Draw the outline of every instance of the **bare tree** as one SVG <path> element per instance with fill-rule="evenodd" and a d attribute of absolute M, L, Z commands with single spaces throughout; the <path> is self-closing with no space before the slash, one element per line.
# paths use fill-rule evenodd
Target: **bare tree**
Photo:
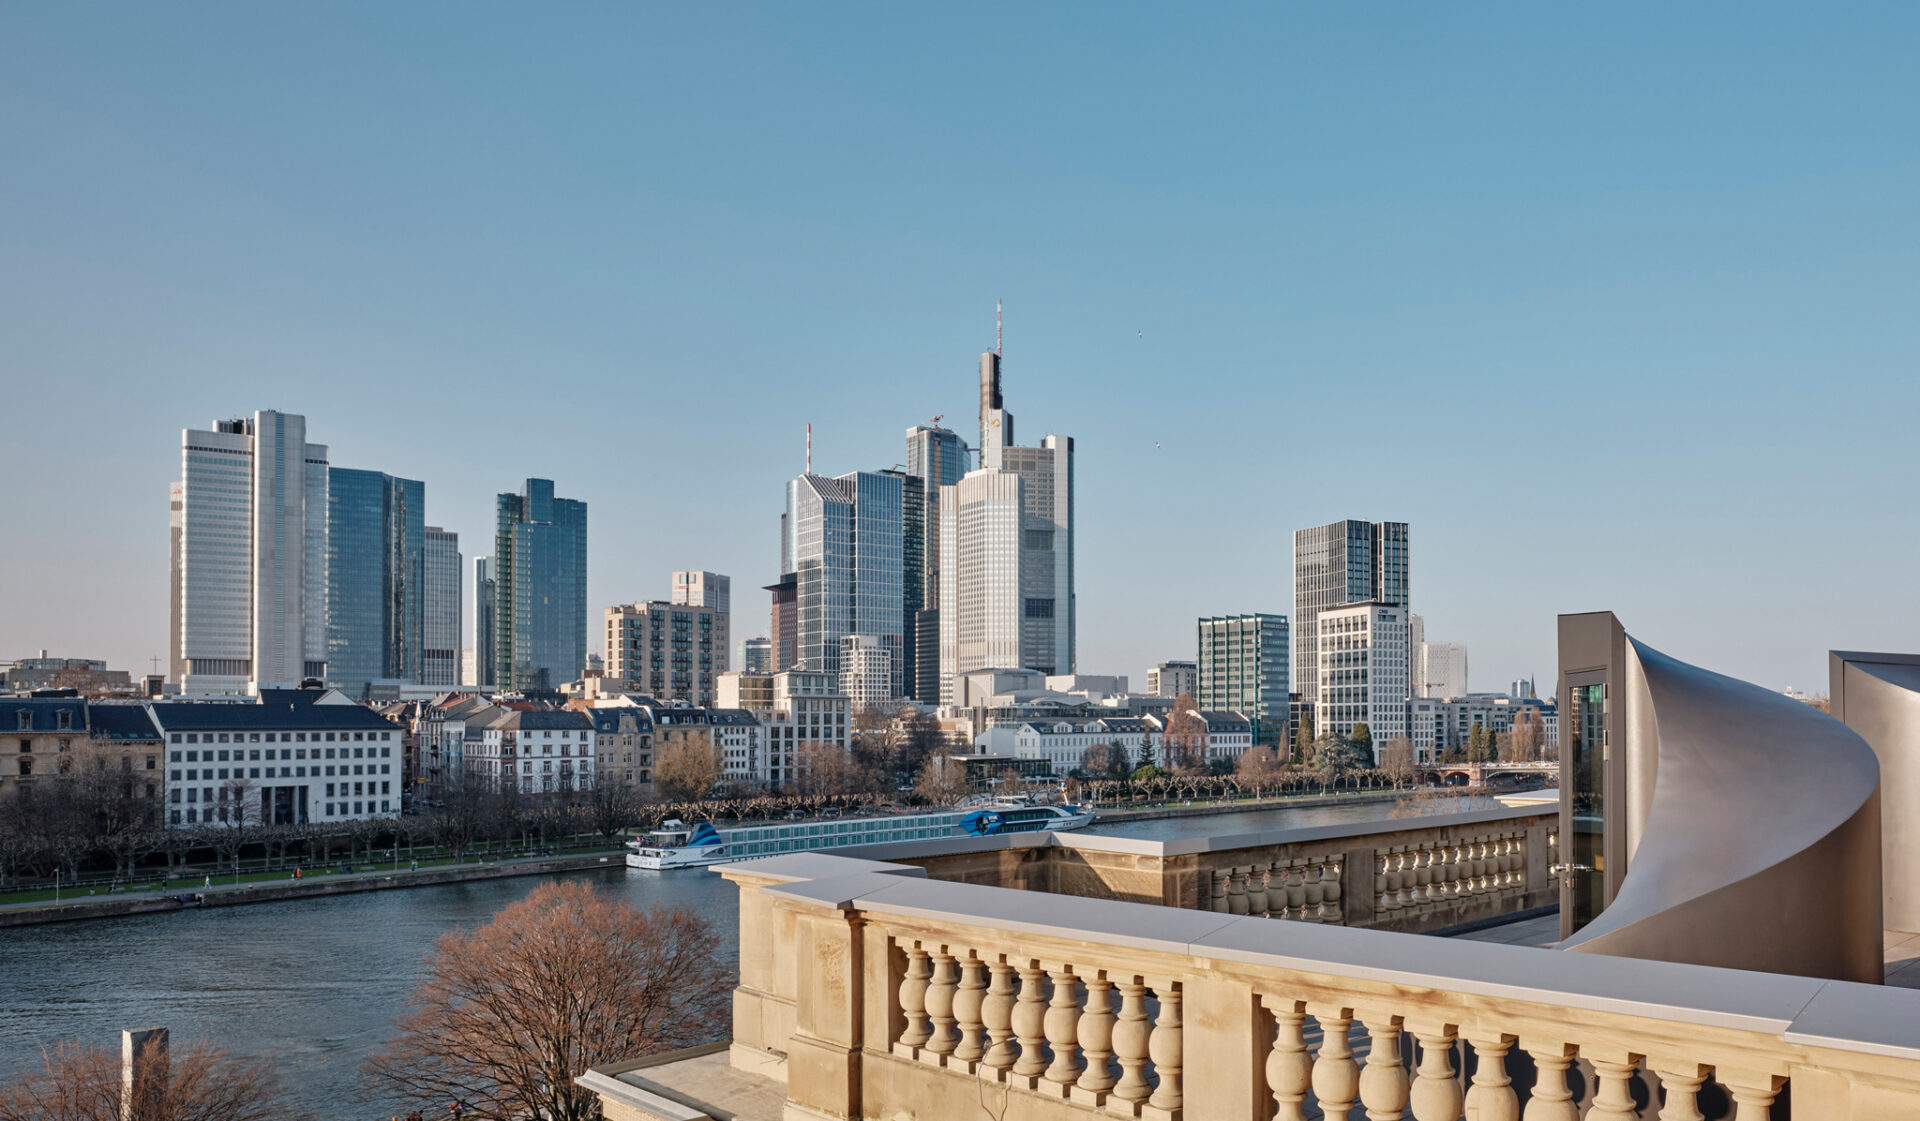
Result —
<path fill-rule="evenodd" d="M 1410 738 L 1404 735 L 1391 737 L 1380 748 L 1379 768 L 1396 787 L 1407 784 L 1415 774 L 1414 747 Z"/>
<path fill-rule="evenodd" d="M 661 736 L 655 753 L 654 770 L 654 786 L 665 800 L 682 801 L 706 796 L 717 780 L 721 771 L 721 758 L 709 735 L 704 729 L 690 729 L 683 733 Z"/>
<path fill-rule="evenodd" d="M 1109 745 L 1096 743 L 1083 750 L 1079 765 L 1079 772 L 1094 777 L 1104 777 L 1111 769 L 1113 751 Z"/>
<path fill-rule="evenodd" d="M 367 1063 L 368 1072 L 400 1097 L 425 1104 L 459 1100 L 481 1117 L 587 1121 L 600 1117 L 598 1096 L 573 1080 L 594 1065 L 695 1045 L 724 1032 L 732 978 L 719 956 L 720 938 L 708 920 L 691 908 L 658 908 L 643 913 L 624 903 L 600 897 L 583 881 L 546 883 L 478 929 L 442 935 L 393 1039 Z"/>
<path fill-rule="evenodd" d="M 790 793 L 818 798 L 828 798 L 857 792 L 861 784 L 856 762 L 848 750 L 833 743 L 809 740 L 801 742 L 795 749 L 794 777 L 788 784 Z"/>
<path fill-rule="evenodd" d="M 167 1054 L 154 1051 L 145 1062 L 153 1065 L 136 1072 L 137 1095 L 123 1113 L 122 1059 L 118 1050 L 67 1040 L 45 1052 L 40 1067 L 19 1071 L 0 1090 L 0 1121 L 124 1121 L 128 1116 L 143 1121 L 280 1121 L 308 1116 L 286 1102 L 272 1061 L 236 1057 L 203 1041 Z"/>
<path fill-rule="evenodd" d="M 1243 788 L 1251 787 L 1258 795 L 1279 783 L 1283 773 L 1280 753 L 1274 748 L 1262 745 L 1254 745 L 1240 756 L 1236 765 L 1236 776 Z"/>
<path fill-rule="evenodd" d="M 1511 728 L 1502 745 L 1501 760 L 1508 762 L 1534 761 L 1541 759 L 1545 743 L 1544 722 L 1537 711 L 1531 708 L 1523 708 L 1515 715 Z"/>
<path fill-rule="evenodd" d="M 638 798 L 627 785 L 611 782 L 599 782 L 592 790 L 590 803 L 586 808 L 590 827 L 604 838 L 610 839 L 637 823 L 639 807 Z"/>
<path fill-rule="evenodd" d="M 1181 774 L 1196 773 L 1205 767 L 1207 743 L 1206 725 L 1199 715 L 1192 695 L 1183 693 L 1175 701 L 1160 743 L 1162 764 L 1167 770 Z"/>
<path fill-rule="evenodd" d="M 952 806 L 968 794 L 970 787 L 963 765 L 940 754 L 927 759 L 916 776 L 915 794 L 934 806 Z"/>

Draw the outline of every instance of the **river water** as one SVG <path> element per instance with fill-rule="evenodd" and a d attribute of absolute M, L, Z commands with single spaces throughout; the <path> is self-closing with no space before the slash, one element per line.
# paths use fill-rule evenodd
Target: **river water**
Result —
<path fill-rule="evenodd" d="M 0 931 L 0 1075 L 37 1061 L 42 1047 L 68 1037 L 117 1047 L 120 1029 L 167 1025 L 177 1041 L 207 1037 L 240 1053 L 276 1055 L 292 1099 L 322 1118 L 370 1118 L 394 1113 L 397 1102 L 362 1098 L 361 1063 L 385 1039 L 437 936 L 455 927 L 477 925 L 533 889 L 543 878 L 522 877 L 478 882 Z M 652 873 L 617 869 L 576 873 L 605 893 L 644 908 L 657 903 L 688 904 L 712 919 L 733 943 L 738 903 L 733 886 L 711 871 Z M 1388 806 L 1378 804 L 1241 811 L 1207 817 L 1101 824 L 1090 832 L 1156 839 L 1359 821 L 1386 817 Z"/>

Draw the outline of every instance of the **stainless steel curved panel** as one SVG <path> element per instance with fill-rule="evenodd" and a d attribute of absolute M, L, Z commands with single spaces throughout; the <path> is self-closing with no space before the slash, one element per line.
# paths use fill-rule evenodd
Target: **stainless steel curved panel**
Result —
<path fill-rule="evenodd" d="M 1840 722 L 1783 695 L 1675 660 L 1628 636 L 1624 750 L 1630 777 L 1631 857 L 1617 893 L 1596 919 L 1562 945 L 1569 950 L 1878 983 L 1881 979 L 1879 766 L 1868 743 Z"/>
<path fill-rule="evenodd" d="M 1920 655 L 1848 652 L 1830 653 L 1830 689 L 1833 715 L 1862 736 L 1877 756 L 1881 770 L 1881 797 L 1884 810 L 1881 835 L 1883 921 L 1889 929 L 1920 932 Z"/>

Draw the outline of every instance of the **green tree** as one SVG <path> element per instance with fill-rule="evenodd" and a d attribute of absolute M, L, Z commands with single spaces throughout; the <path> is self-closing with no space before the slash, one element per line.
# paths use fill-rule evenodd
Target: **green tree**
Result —
<path fill-rule="evenodd" d="M 1301 714 L 1299 729 L 1293 741 L 1300 747 L 1300 758 L 1294 761 L 1305 764 L 1311 761 L 1309 757 L 1316 742 L 1316 737 L 1313 716 L 1310 708 Z"/>
<path fill-rule="evenodd" d="M 1350 734 L 1346 739 L 1348 744 L 1355 752 L 1367 761 L 1362 766 L 1372 766 L 1374 761 L 1374 751 L 1370 728 L 1365 721 L 1355 723 Z"/>
<path fill-rule="evenodd" d="M 1477 720 L 1471 727 L 1467 747 L 1467 761 L 1473 763 L 1482 763 L 1488 761 L 1491 755 L 1491 749 L 1488 734 Z"/>

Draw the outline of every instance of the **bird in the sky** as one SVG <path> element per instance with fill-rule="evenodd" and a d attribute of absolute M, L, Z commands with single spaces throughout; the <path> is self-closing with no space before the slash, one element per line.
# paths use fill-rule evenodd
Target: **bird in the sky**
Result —
<path fill-rule="evenodd" d="M 1143 331 L 1137 331 L 1137 337 L 1141 338 L 1145 337 Z"/>
<path fill-rule="evenodd" d="M 1157 450 L 1161 448 L 1161 443 L 1156 441 L 1155 445 L 1156 449 Z"/>

